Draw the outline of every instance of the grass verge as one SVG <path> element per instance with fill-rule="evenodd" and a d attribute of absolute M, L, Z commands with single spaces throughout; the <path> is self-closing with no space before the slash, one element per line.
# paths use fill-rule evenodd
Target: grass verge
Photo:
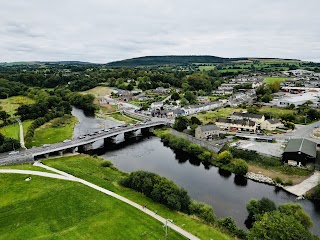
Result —
<path fill-rule="evenodd" d="M 2 110 L 6 111 L 8 114 L 13 115 L 16 111 L 16 110 L 20 105 L 27 104 L 33 104 L 35 101 L 27 97 L 23 96 L 15 96 L 7 99 L 4 99 L 0 100 L 0 105 L 2 108 Z"/>
<path fill-rule="evenodd" d="M 69 115 L 65 115 L 65 116 L 58 118 L 56 118 L 43 125 L 36 129 L 33 139 L 32 144 L 32 146 L 41 146 L 44 144 L 50 144 L 60 142 L 66 139 L 68 139 L 72 138 L 73 131 L 74 127 L 77 122 L 77 118 L 73 116 Z"/>
<path fill-rule="evenodd" d="M 83 240 L 92 239 L 163 239 L 164 235 L 163 224 L 152 218 L 140 211 L 120 201 L 81 184 L 74 182 L 35 176 L 29 181 L 24 180 L 29 175 L 4 174 L 0 174 L 0 182 L 2 194 L 0 196 L 0 239 L 83 239 Z M 172 230 L 169 234 L 170 239 L 185 239 Z"/>
<path fill-rule="evenodd" d="M 202 239 L 232 239 L 232 238 L 222 233 L 218 230 L 210 226 L 203 223 L 195 217 L 190 216 L 177 212 L 169 210 L 168 208 L 160 204 L 154 202 L 142 194 L 121 186 L 118 184 L 118 180 L 128 175 L 127 173 L 121 172 L 112 165 L 109 167 L 102 167 L 101 164 L 103 160 L 85 155 L 80 155 L 78 156 L 68 157 L 52 160 L 44 160 L 43 162 L 48 165 L 77 176 L 121 195 L 141 205 L 146 205 L 151 210 L 157 210 L 158 214 L 166 218 L 174 220 L 174 223 L 192 233 Z"/>
<path fill-rule="evenodd" d="M 5 137 L 10 138 L 16 139 L 19 140 L 19 134 L 20 128 L 18 123 L 14 124 L 13 124 L 5 126 L 1 128 L 0 127 L 0 131 Z M 25 120 L 27 121 L 22 122 L 24 135 L 25 137 L 28 128 L 31 124 L 34 121 L 30 120 Z"/>

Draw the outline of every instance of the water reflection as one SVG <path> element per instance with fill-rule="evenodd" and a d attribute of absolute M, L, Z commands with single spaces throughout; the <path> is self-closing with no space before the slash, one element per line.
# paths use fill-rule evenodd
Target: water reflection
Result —
<path fill-rule="evenodd" d="M 224 170 L 220 168 L 218 170 L 219 175 L 223 177 L 224 178 L 228 179 L 232 174 L 230 171 Z"/>
<path fill-rule="evenodd" d="M 248 179 L 241 175 L 235 175 L 234 179 L 234 183 L 238 186 L 243 187 L 247 186 L 248 180 Z"/>

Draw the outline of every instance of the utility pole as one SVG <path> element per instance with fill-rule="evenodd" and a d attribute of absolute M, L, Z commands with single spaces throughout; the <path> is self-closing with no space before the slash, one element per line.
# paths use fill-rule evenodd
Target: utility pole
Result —
<path fill-rule="evenodd" d="M 165 227 L 165 239 L 167 240 L 168 238 L 168 221 L 172 223 L 174 221 L 171 219 L 166 219 L 164 227 Z"/>

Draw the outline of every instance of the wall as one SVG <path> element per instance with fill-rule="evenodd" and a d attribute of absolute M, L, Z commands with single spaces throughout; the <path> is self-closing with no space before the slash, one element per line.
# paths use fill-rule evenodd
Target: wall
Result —
<path fill-rule="evenodd" d="M 124 114 L 128 116 L 136 119 L 143 120 L 143 121 L 145 120 L 149 120 L 150 118 L 150 117 L 140 114 L 124 110 L 123 113 Z"/>
<path fill-rule="evenodd" d="M 173 129 L 170 129 L 170 133 L 175 136 L 178 137 L 183 138 L 193 143 L 198 144 L 203 147 L 213 152 L 218 153 L 227 141 L 226 139 L 217 140 L 211 141 L 206 141 L 197 139 L 194 137 L 190 135 L 179 132 Z M 216 144 L 220 144 L 221 145 L 216 145 Z"/>

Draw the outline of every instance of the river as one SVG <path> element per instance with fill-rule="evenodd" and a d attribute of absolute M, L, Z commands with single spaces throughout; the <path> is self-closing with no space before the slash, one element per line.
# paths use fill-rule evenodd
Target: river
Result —
<path fill-rule="evenodd" d="M 235 219 L 239 227 L 246 229 L 244 222 L 247 216 L 246 207 L 247 202 L 254 198 L 258 199 L 266 197 L 272 200 L 277 204 L 289 202 L 298 202 L 311 217 L 314 223 L 314 227 L 310 230 L 315 234 L 320 235 L 319 222 L 320 224 L 320 206 L 308 200 L 301 200 L 297 201 L 294 196 L 276 187 L 252 181 L 225 171 L 222 171 L 215 167 L 206 167 L 200 163 L 197 159 L 191 158 L 187 155 L 180 152 L 175 152 L 169 148 L 163 145 L 160 139 L 153 136 L 129 140 L 115 146 L 106 146 L 105 148 L 97 150 L 100 156 L 113 162 L 116 167 L 124 171 L 129 172 L 140 170 L 144 170 L 156 173 L 174 181 L 178 185 L 186 189 L 191 197 L 196 200 L 204 202 L 213 206 L 214 211 L 217 217 L 225 217 L 230 216 Z M 101 120 L 89 118 L 87 126 L 92 127 L 92 121 L 97 121 L 98 125 Z M 73 110 L 73 115 L 78 116 L 79 111 L 75 112 Z M 86 122 L 85 114 L 82 118 L 82 122 Z"/>

